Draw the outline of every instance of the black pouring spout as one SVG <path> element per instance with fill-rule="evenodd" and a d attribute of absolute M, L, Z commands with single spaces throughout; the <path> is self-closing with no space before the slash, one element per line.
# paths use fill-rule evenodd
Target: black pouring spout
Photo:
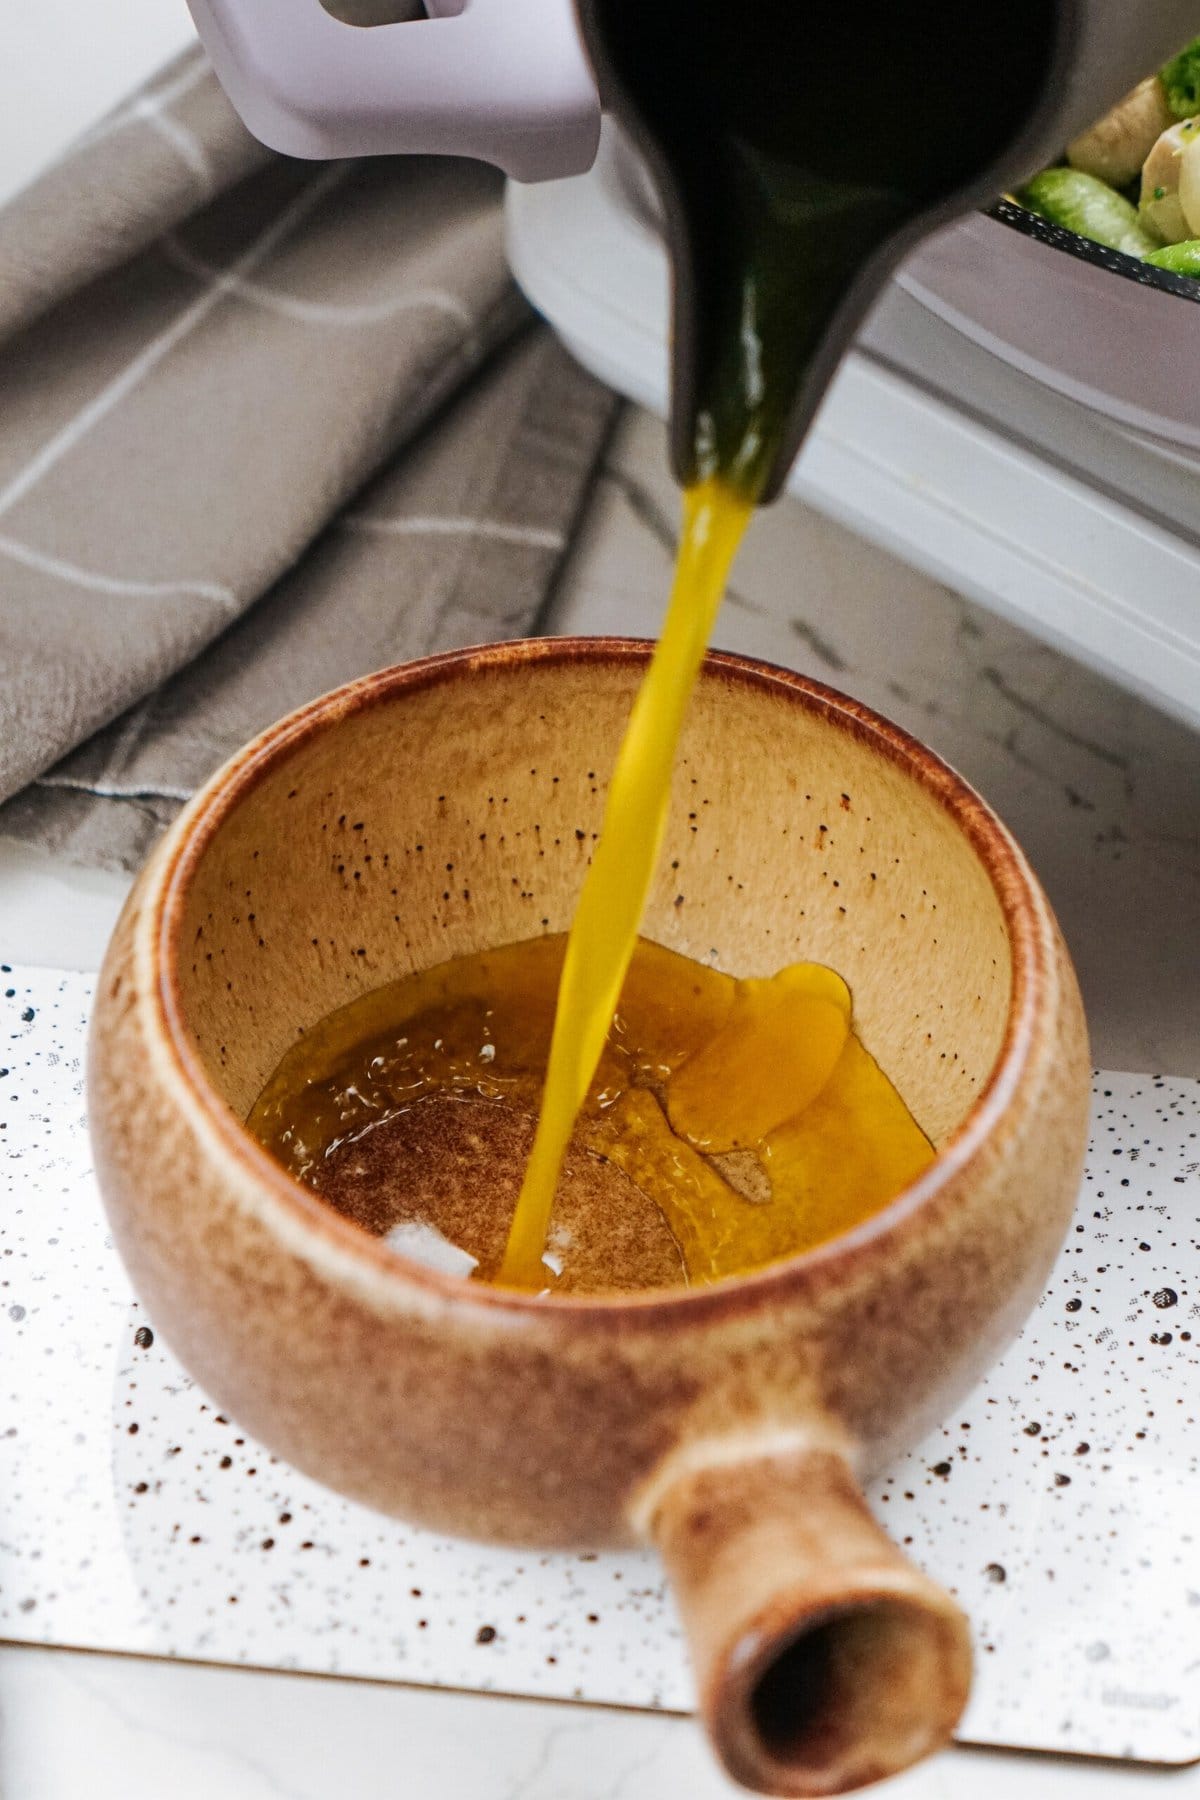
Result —
<path fill-rule="evenodd" d="M 960 8 L 927 0 L 893 0 L 886 9 L 853 9 L 862 55 L 835 64 L 825 52 L 832 35 L 845 47 L 847 26 L 830 0 L 755 0 L 575 0 L 603 102 L 645 157 L 661 199 L 673 276 L 670 439 L 673 468 L 682 483 L 695 478 L 712 365 L 711 322 L 705 315 L 714 269 L 728 252 L 688 150 L 721 130 L 720 101 L 728 68 L 696 48 L 695 34 L 704 15 L 720 16 L 726 64 L 757 57 L 767 94 L 781 92 L 771 34 L 784 18 L 791 34 L 777 56 L 796 55 L 795 116 L 833 117 L 832 164 L 853 143 L 864 113 L 875 126 L 887 108 L 889 129 L 901 135 L 936 127 L 945 143 L 944 178 L 925 183 L 898 219 L 858 258 L 798 367 L 755 487 L 758 500 L 778 495 L 845 350 L 890 274 L 913 246 L 941 226 L 992 201 L 1062 155 L 1063 147 L 1196 33 L 1196 0 L 1014 0 L 1003 6 Z M 691 79 L 706 117 L 687 125 Z M 959 14 L 969 15 L 957 47 L 946 36 Z M 839 82 L 845 97 L 841 110 L 829 98 Z M 980 132 L 980 109 L 988 109 L 988 128 Z M 798 16 L 807 28 L 801 40 L 795 30 Z"/>

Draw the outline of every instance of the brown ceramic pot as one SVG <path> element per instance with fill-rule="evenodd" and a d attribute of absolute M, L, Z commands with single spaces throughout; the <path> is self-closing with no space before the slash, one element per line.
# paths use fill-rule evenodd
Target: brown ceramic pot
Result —
<path fill-rule="evenodd" d="M 896 1771 L 947 1739 L 968 1692 L 969 1636 L 957 1607 L 887 1541 L 860 1500 L 858 1480 L 946 1413 L 1008 1341 L 1038 1294 L 1073 1207 L 1085 1137 L 1088 1051 L 1076 982 L 1050 907 L 1017 846 L 977 796 L 927 750 L 863 707 L 791 674 L 729 656 L 710 656 L 688 717 L 665 852 L 644 925 L 647 936 L 740 975 L 763 975 L 801 957 L 829 962 L 851 982 L 858 1029 L 940 1151 L 927 1173 L 870 1222 L 799 1258 L 711 1287 L 604 1298 L 536 1298 L 475 1285 L 411 1263 L 330 1209 L 272 1162 L 241 1124 L 261 1086 L 301 1030 L 360 992 L 440 959 L 569 926 L 609 768 L 648 647 L 616 640 L 546 640 L 455 653 L 367 678 L 294 713 L 235 757 L 190 804 L 140 877 L 109 948 L 92 1023 L 90 1109 L 98 1172 L 117 1242 L 156 1326 L 218 1404 L 289 1462 L 361 1502 L 456 1533 L 550 1546 L 653 1540 L 664 1555 L 689 1636 L 701 1711 L 730 1774 L 762 1792 L 830 1794 Z"/>

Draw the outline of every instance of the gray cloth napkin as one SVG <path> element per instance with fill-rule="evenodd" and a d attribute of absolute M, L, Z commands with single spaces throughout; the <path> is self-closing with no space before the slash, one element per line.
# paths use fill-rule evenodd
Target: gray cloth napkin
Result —
<path fill-rule="evenodd" d="M 272 156 L 245 134 L 199 51 L 189 52 L 99 126 L 0 215 L 0 802 L 0 830 L 88 863 L 132 867 L 188 795 L 241 742 L 292 706 L 371 668 L 445 647 L 536 630 L 614 411 L 613 397 L 571 362 L 513 289 L 503 255 L 499 176 L 469 161 L 400 158 L 315 166 Z"/>

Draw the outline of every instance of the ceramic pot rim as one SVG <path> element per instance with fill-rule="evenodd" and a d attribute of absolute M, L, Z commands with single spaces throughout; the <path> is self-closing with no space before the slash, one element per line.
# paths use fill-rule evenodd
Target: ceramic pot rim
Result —
<path fill-rule="evenodd" d="M 709 652 L 700 679 L 740 685 L 800 707 L 881 754 L 924 787 L 952 817 L 984 867 L 1002 910 L 1012 958 L 1012 981 L 1004 1039 L 983 1091 L 928 1169 L 881 1210 L 855 1228 L 792 1258 L 702 1287 L 609 1296 L 535 1296 L 452 1277 L 404 1258 L 340 1215 L 285 1171 L 248 1132 L 213 1086 L 185 1025 L 178 984 L 181 931 L 190 881 L 222 826 L 267 775 L 318 734 L 335 728 L 344 720 L 428 689 L 495 671 L 543 668 L 644 666 L 654 646 L 650 640 L 612 637 L 547 637 L 465 648 L 385 669 L 337 688 L 282 718 L 239 751 L 196 795 L 163 843 L 162 862 L 154 871 L 143 917 L 151 954 L 150 1023 L 204 1129 L 317 1254 L 322 1247 L 399 1291 L 491 1312 L 616 1323 L 636 1314 L 640 1323 L 680 1323 L 782 1298 L 843 1273 L 930 1207 L 971 1160 L 981 1153 L 1021 1086 L 1038 1040 L 1038 1016 L 1050 977 L 1051 914 L 1030 868 L 1003 824 L 968 783 L 918 740 L 871 709 L 819 682 L 759 659 L 720 652 Z"/>

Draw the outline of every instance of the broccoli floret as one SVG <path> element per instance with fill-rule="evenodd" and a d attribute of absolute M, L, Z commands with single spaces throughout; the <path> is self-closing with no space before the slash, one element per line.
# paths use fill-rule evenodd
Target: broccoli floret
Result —
<path fill-rule="evenodd" d="M 1187 119 L 1200 111 L 1200 37 L 1197 37 L 1161 69 L 1160 75 L 1169 108 L 1178 119 Z"/>

